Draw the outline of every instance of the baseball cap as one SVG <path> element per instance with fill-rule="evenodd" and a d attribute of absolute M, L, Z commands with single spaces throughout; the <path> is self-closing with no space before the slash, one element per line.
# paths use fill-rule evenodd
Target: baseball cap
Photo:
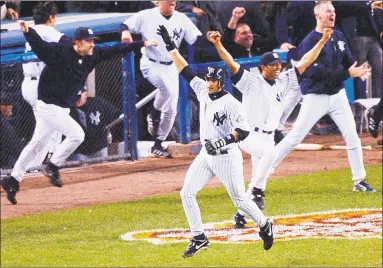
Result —
<path fill-rule="evenodd" d="M 268 52 L 261 55 L 260 64 L 263 65 L 272 65 L 277 63 L 281 61 L 277 53 L 273 52 Z"/>
<path fill-rule="evenodd" d="M 94 34 L 92 29 L 85 27 L 80 27 L 76 29 L 75 36 L 74 40 L 98 40 L 99 38 Z"/>

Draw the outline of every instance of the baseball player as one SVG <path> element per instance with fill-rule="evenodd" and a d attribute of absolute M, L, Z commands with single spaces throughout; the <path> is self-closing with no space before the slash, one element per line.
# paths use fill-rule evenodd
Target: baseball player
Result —
<path fill-rule="evenodd" d="M 70 110 L 78 101 L 88 75 L 99 62 L 106 60 L 118 54 L 122 54 L 144 46 L 158 45 L 156 41 L 141 41 L 128 44 L 116 44 L 110 47 L 95 47 L 94 41 L 96 37 L 91 29 L 82 26 L 76 30 L 73 47 L 55 42 L 48 43 L 42 40 L 35 30 L 27 26 L 24 21 L 20 21 L 20 26 L 33 51 L 46 65 L 41 74 L 38 87 L 38 95 L 35 132 L 28 146 L 24 149 L 15 165 L 11 176 L 4 177 L 1 183 L 3 188 L 7 193 L 8 200 L 13 204 L 17 203 L 15 196 L 19 189 L 19 184 L 22 180 L 26 169 L 37 154 L 44 150 L 54 131 L 62 133 L 66 138 L 57 148 L 48 162 L 43 168 L 43 172 L 49 179 L 52 186 L 62 187 L 59 171 L 59 165 L 84 141 L 84 132 L 81 127 L 69 114 Z"/>
<path fill-rule="evenodd" d="M 263 200 L 265 187 L 262 180 L 259 179 L 261 175 L 259 167 L 266 158 L 267 154 L 273 154 L 274 142 L 273 130 L 277 128 L 282 115 L 284 106 L 283 101 L 291 90 L 299 91 L 298 77 L 315 61 L 325 44 L 332 34 L 332 29 L 326 29 L 322 39 L 318 41 L 314 48 L 304 55 L 294 68 L 281 73 L 281 61 L 277 54 L 270 52 L 266 53 L 261 56 L 261 62 L 260 73 L 249 72 L 241 67 L 226 50 L 221 43 L 221 37 L 218 32 L 208 32 L 208 39 L 213 43 L 222 59 L 230 69 L 234 75 L 232 78 L 233 84 L 240 90 L 243 95 L 243 101 L 246 111 L 250 127 L 250 133 L 248 137 L 240 143 L 240 147 L 251 155 L 252 163 L 252 179 L 248 189 L 248 193 L 262 211 L 264 208 L 264 204 Z M 243 228 L 245 223 L 243 212 L 239 211 L 234 218 L 236 228 Z M 271 167 L 267 172 L 271 172 Z"/>
<path fill-rule="evenodd" d="M 267 155 L 265 160 L 260 165 L 260 174 L 262 174 L 259 179 L 265 186 L 269 172 L 270 166 L 275 166 L 297 145 L 301 142 L 314 124 L 322 117 L 327 114 L 332 118 L 339 128 L 348 147 L 348 157 L 352 173 L 352 179 L 354 182 L 353 191 L 364 192 L 376 192 L 365 180 L 366 174 L 363 163 L 363 157 L 361 143 L 356 131 L 356 127 L 354 119 L 346 94 L 344 87 L 344 81 L 348 78 L 365 77 L 370 74 L 370 70 L 364 66 L 356 67 L 357 63 L 352 56 L 344 36 L 341 32 L 335 30 L 332 38 L 326 42 L 324 49 L 312 66 L 309 67 L 302 76 L 301 90 L 304 97 L 300 112 L 291 132 L 275 147 L 275 153 Z M 309 34 L 302 42 L 300 48 L 302 54 L 308 51 L 323 37 L 323 28 L 330 28 L 334 27 L 336 14 L 333 5 L 328 1 L 320 1 L 315 6 L 314 11 L 317 24 L 316 29 Z"/>
<path fill-rule="evenodd" d="M 378 137 L 378 133 L 379 125 L 382 120 L 383 114 L 383 107 L 382 98 L 381 98 L 378 104 L 372 107 L 367 111 L 368 127 L 369 132 L 372 137 L 376 138 Z"/>
<path fill-rule="evenodd" d="M 141 51 L 143 55 L 141 59 L 140 66 L 143 76 L 149 80 L 159 91 L 155 98 L 149 122 L 152 122 L 153 126 L 152 134 L 156 137 L 154 145 L 151 149 L 152 154 L 159 156 L 168 157 L 170 156 L 166 149 L 162 147 L 162 143 L 167 137 L 174 123 L 176 115 L 179 90 L 178 72 L 174 65 L 171 57 L 165 47 L 165 44 L 160 40 L 158 47 L 147 47 Z M 178 48 L 184 39 L 190 44 L 194 44 L 201 33 L 186 15 L 175 10 L 176 1 L 159 1 L 159 6 L 151 9 L 140 11 L 125 21 L 121 26 L 122 33 L 121 38 L 123 42 L 131 42 L 132 38 L 130 33 L 138 33 L 142 35 L 143 40 L 148 40 L 156 37 L 156 30 L 159 25 L 164 25 L 171 34 L 174 42 Z"/>
<path fill-rule="evenodd" d="M 208 67 L 205 77 L 205 81 L 196 75 L 179 53 L 165 27 L 161 25 L 158 32 L 162 37 L 178 71 L 189 83 L 196 94 L 200 104 L 200 137 L 203 148 L 191 165 L 187 172 L 183 187 L 180 193 L 184 209 L 193 237 L 190 244 L 184 252 L 183 257 L 192 257 L 201 249 L 206 249 L 209 245 L 209 241 L 204 232 L 200 210 L 196 198 L 197 194 L 215 175 L 221 180 L 227 190 L 230 197 L 236 206 L 247 213 L 260 228 L 259 234 L 264 243 L 263 248 L 268 251 L 273 245 L 273 224 L 271 220 L 266 218 L 262 212 L 245 192 L 243 173 L 243 161 L 242 154 L 237 143 L 244 140 L 249 134 L 248 124 L 242 111 L 242 105 L 230 94 L 222 89 L 224 81 L 223 70 L 215 66 Z"/>
<path fill-rule="evenodd" d="M 43 40 L 49 42 L 58 42 L 71 44 L 71 39 L 66 36 L 55 29 L 54 27 L 56 23 L 56 16 L 58 13 L 58 9 L 54 2 L 40 2 L 33 8 L 33 17 L 35 25 L 34 28 Z M 36 105 L 38 97 L 38 84 L 41 73 L 45 66 L 45 63 L 41 62 L 30 62 L 22 65 L 24 74 L 24 78 L 21 89 L 23 97 L 32 107 L 35 116 L 36 118 Z M 49 142 L 49 146 L 46 147 L 47 151 L 40 151 L 38 155 L 36 155 L 35 160 L 30 166 L 40 166 L 47 154 L 49 155 L 53 154 L 54 150 L 61 142 L 62 136 L 60 132 L 56 132 L 52 134 L 52 138 Z M 31 50 L 29 43 L 26 43 L 26 47 L 25 52 L 30 52 Z"/>

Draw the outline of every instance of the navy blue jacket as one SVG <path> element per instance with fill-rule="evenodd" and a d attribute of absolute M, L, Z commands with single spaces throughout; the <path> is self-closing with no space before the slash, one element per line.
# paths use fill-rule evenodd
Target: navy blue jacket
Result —
<path fill-rule="evenodd" d="M 342 32 L 335 30 L 331 39 L 327 41 L 316 61 L 309 67 L 306 70 L 302 75 L 301 90 L 303 95 L 312 93 L 317 94 L 323 94 L 332 95 L 338 93 L 344 86 L 344 82 L 349 76 L 348 69 L 355 61 L 348 46 L 347 41 Z M 318 41 L 322 38 L 322 34 L 314 30 L 303 40 L 299 48 L 300 55 L 303 55 L 312 49 Z"/>
<path fill-rule="evenodd" d="M 124 43 L 116 44 L 110 47 L 95 47 L 91 56 L 81 56 L 74 50 L 73 46 L 54 42 L 50 43 L 43 41 L 33 28 L 29 28 L 28 33 L 23 33 L 37 57 L 47 65 L 43 70 L 39 81 L 38 92 L 38 99 L 48 104 L 54 104 L 64 108 L 68 108 L 73 107 L 78 100 L 88 75 L 99 62 L 110 58 L 118 54 L 122 54 L 143 46 L 145 42 L 141 41 L 133 42 L 128 44 Z"/>

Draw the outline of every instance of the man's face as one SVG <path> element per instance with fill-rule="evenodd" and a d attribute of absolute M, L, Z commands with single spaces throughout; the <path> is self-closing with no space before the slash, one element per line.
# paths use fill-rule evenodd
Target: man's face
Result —
<path fill-rule="evenodd" d="M 274 80 L 278 78 L 281 72 L 282 66 L 281 62 L 277 62 L 277 63 L 270 65 L 262 65 L 262 75 L 269 80 Z"/>
<path fill-rule="evenodd" d="M 176 1 L 159 1 L 159 6 L 161 13 L 162 14 L 166 16 L 172 15 L 175 9 L 176 3 Z"/>
<path fill-rule="evenodd" d="M 317 14 L 316 13 L 318 27 L 319 26 L 320 26 L 324 28 L 330 28 L 334 27 L 335 23 L 336 15 L 334 6 L 330 3 L 324 3 L 319 6 L 320 7 Z"/>
<path fill-rule="evenodd" d="M 245 24 L 243 24 L 237 27 L 235 35 L 234 40 L 234 42 L 235 42 L 241 45 L 247 49 L 249 49 L 252 47 L 253 43 L 253 35 L 251 30 L 249 26 Z"/>
<path fill-rule="evenodd" d="M 93 50 L 95 46 L 94 41 L 95 40 L 78 40 L 77 39 L 76 44 L 78 48 L 78 53 L 83 56 L 90 56 L 93 54 Z"/>
<path fill-rule="evenodd" d="M 211 79 L 206 79 L 206 82 L 208 90 L 208 94 L 213 94 L 219 92 L 221 88 L 219 84 L 219 80 Z"/>

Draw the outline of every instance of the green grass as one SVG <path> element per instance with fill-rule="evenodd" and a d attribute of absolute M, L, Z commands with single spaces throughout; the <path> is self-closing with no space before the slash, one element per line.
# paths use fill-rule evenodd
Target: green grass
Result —
<path fill-rule="evenodd" d="M 264 251 L 260 242 L 245 244 L 212 244 L 210 248 L 189 259 L 183 259 L 181 255 L 188 243 L 157 245 L 142 241 L 121 241 L 118 236 L 129 231 L 163 228 L 188 227 L 178 193 L 168 196 L 149 198 L 139 201 L 97 206 L 32 216 L 1 220 L 1 266 L 38 266 L 42 267 L 65 266 L 172 266 L 224 266 L 228 267 L 239 266 L 352 266 L 356 267 L 367 266 L 382 267 L 382 239 L 372 239 L 350 240 L 312 239 L 288 241 L 277 241 L 270 251 Z M 265 200 L 267 207 L 265 214 L 269 216 L 351 208 L 382 208 L 382 165 L 367 167 L 368 181 L 379 192 L 373 194 L 353 193 L 349 169 L 273 180 L 269 182 Z M 204 222 L 221 221 L 231 218 L 235 210 L 224 188 L 202 190 L 198 197 Z"/>

